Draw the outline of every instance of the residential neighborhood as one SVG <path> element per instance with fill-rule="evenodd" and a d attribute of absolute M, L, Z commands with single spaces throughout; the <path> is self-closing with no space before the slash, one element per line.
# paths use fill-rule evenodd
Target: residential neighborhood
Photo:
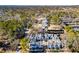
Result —
<path fill-rule="evenodd" d="M 1 5 L 0 10 L 0 53 L 48 53 L 59 52 L 57 53 L 62 52 L 79 52 L 79 6 L 50 6 L 21 6 L 12 7 L 8 6 L 7 8 L 7 6 L 3 6 L 3 8 Z"/>

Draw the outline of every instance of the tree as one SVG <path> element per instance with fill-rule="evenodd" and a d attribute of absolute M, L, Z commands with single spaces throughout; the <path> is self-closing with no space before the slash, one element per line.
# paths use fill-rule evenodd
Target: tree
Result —
<path fill-rule="evenodd" d="M 19 20 L 11 19 L 13 20 L 9 20 L 1 22 L 0 23 L 0 40 L 1 38 L 4 42 L 6 38 L 6 40 L 10 43 L 10 48 L 15 49 L 16 49 L 17 44 L 19 43 L 15 44 L 17 40 L 18 42 L 18 39 L 23 38 L 25 36 L 24 27 L 20 21 Z M 14 47 L 15 47 L 15 48 L 11 48 Z"/>
<path fill-rule="evenodd" d="M 47 17 L 49 22 L 53 24 L 60 24 L 61 22 L 61 21 L 60 17 L 56 14 L 54 15 L 50 15 Z"/>
<path fill-rule="evenodd" d="M 73 44 L 74 44 L 75 41 L 76 43 L 76 39 L 77 35 L 76 37 L 77 34 L 74 32 L 72 27 L 70 26 L 65 26 L 65 29 L 67 33 L 66 36 L 67 34 L 67 45 L 71 52 L 73 52 L 74 48 Z"/>
<path fill-rule="evenodd" d="M 28 52 L 29 50 L 28 51 L 29 47 L 29 39 L 27 38 L 23 38 L 21 39 L 20 40 L 20 44 L 22 53 L 23 52 Z"/>

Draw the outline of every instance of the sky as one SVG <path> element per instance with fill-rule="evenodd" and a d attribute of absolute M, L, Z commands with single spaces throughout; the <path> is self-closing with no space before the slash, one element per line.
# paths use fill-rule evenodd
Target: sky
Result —
<path fill-rule="evenodd" d="M 78 3 L 79 0 L 0 0 L 0 5 L 79 5 L 79 1 Z"/>

